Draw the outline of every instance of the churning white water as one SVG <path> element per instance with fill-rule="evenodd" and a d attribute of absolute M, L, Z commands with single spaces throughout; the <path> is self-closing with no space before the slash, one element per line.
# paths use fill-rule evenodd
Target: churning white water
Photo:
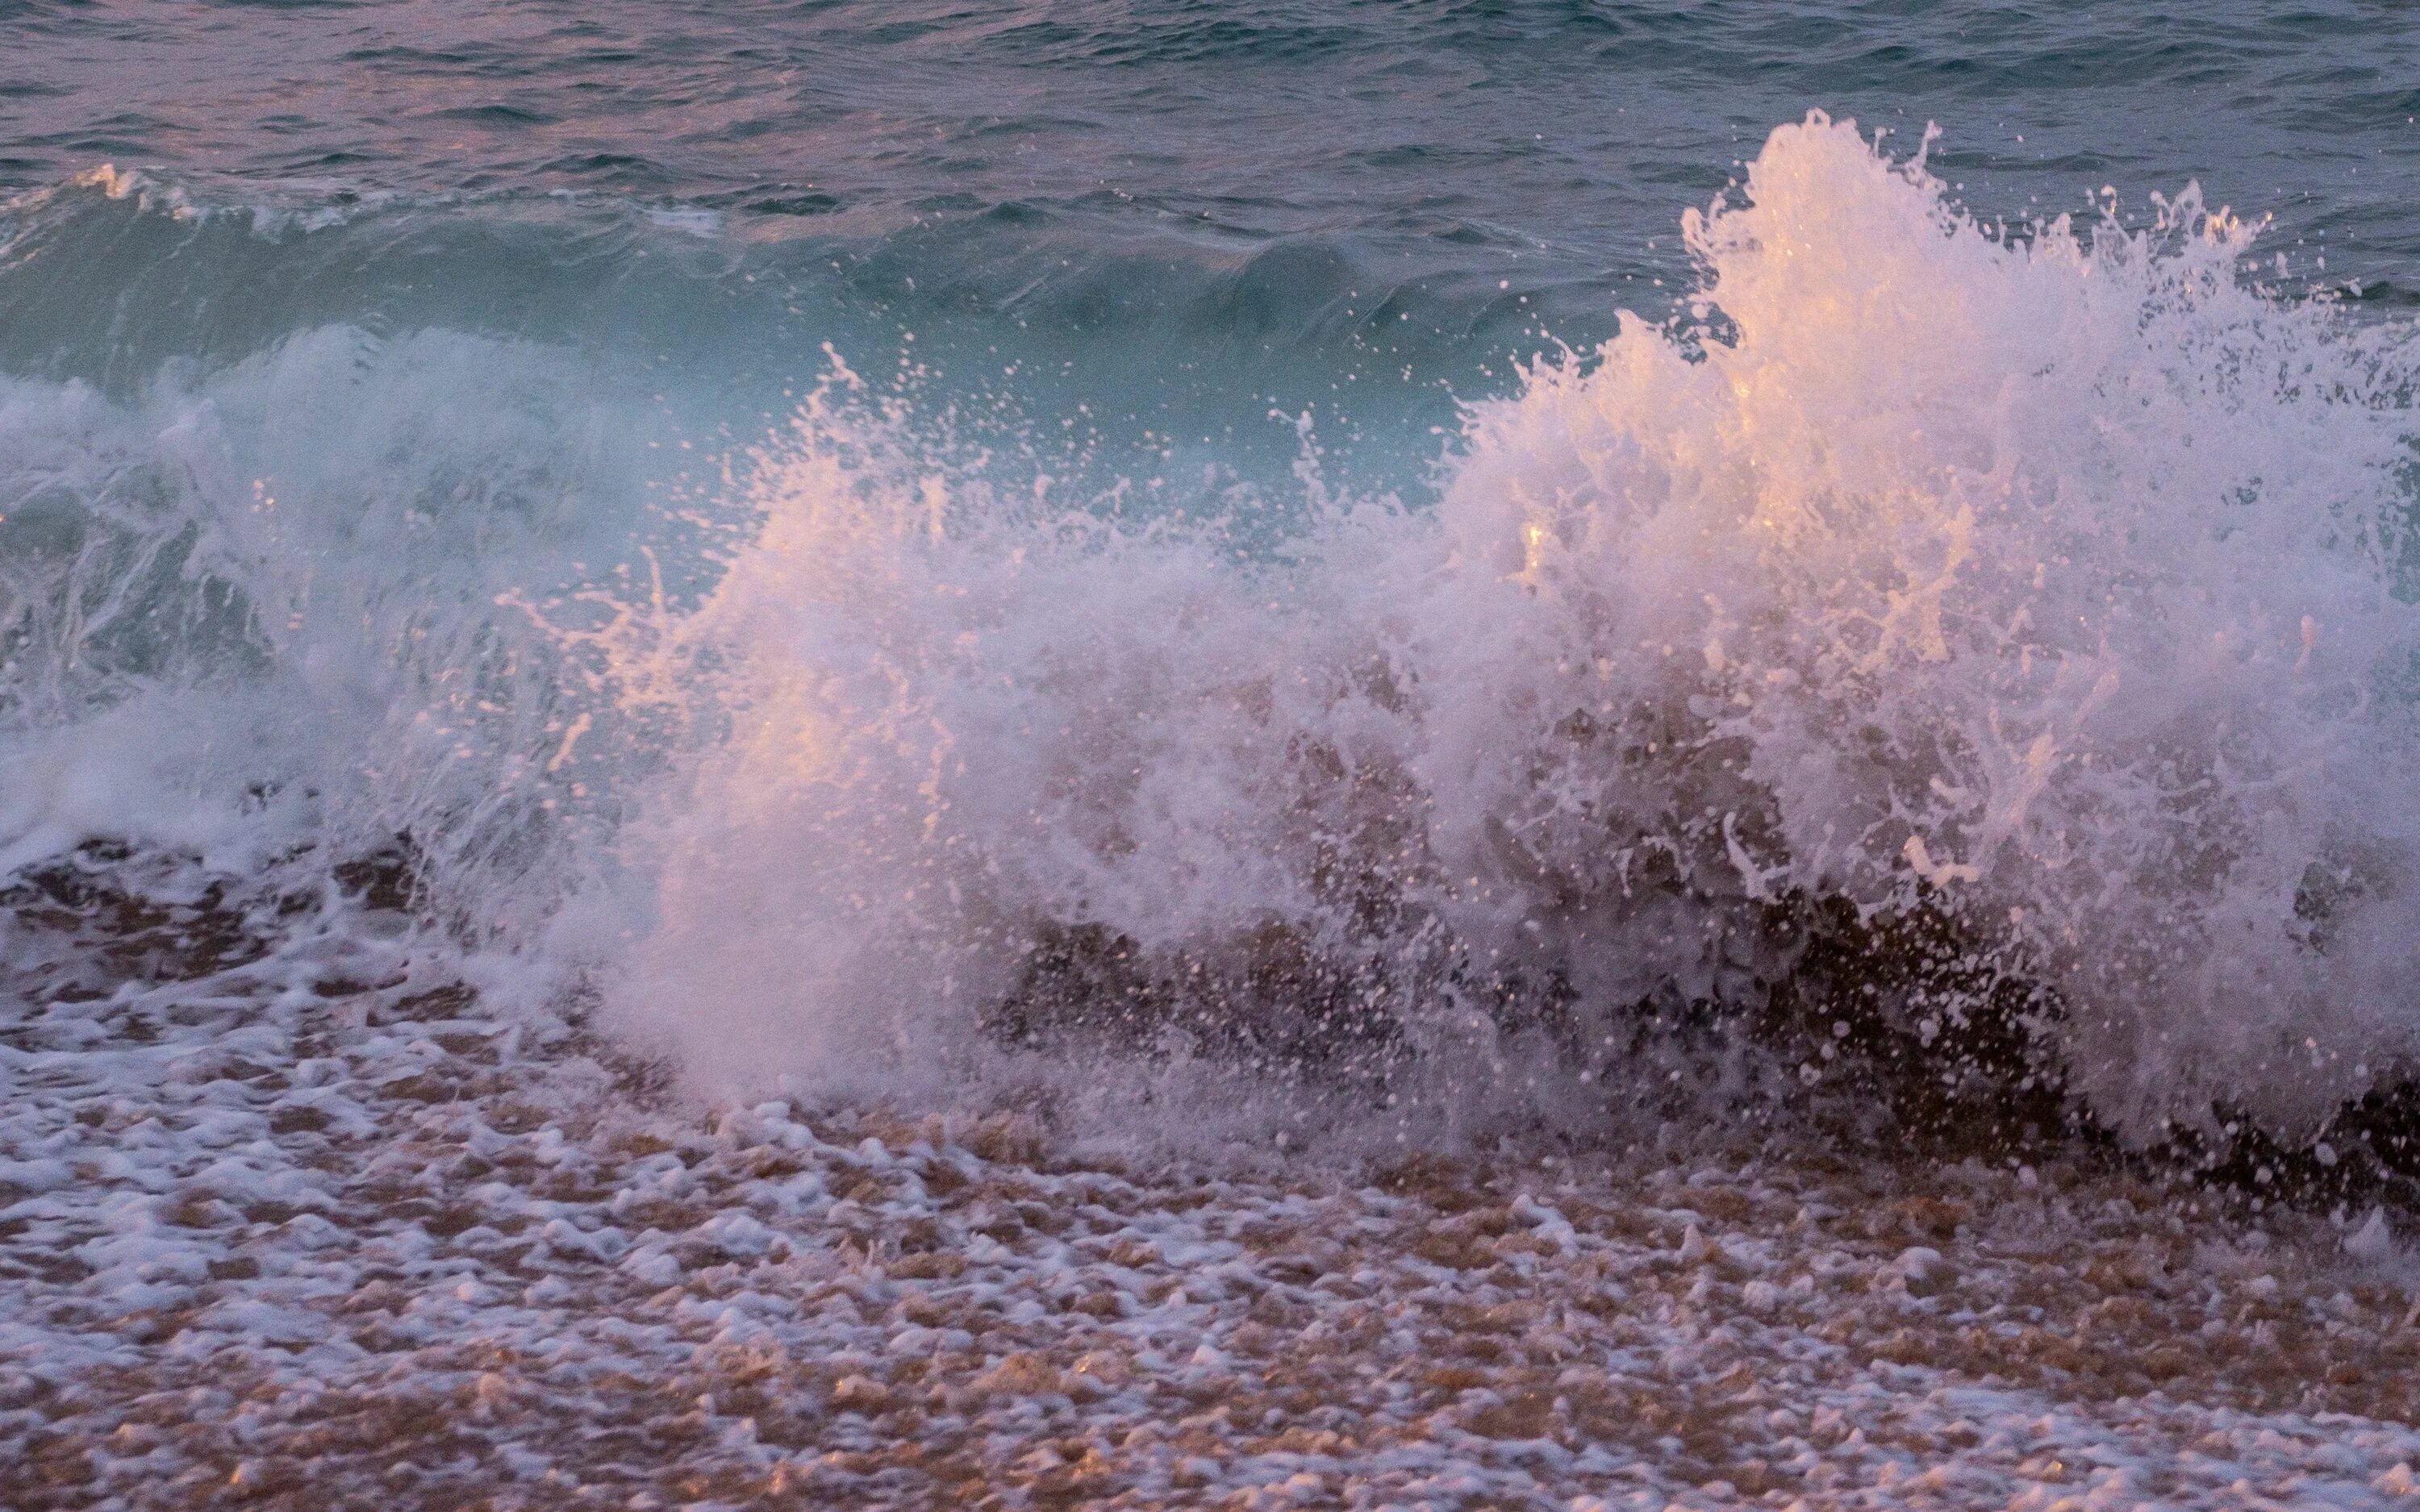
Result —
<path fill-rule="evenodd" d="M 133 399 L 31 379 L 0 388 L 0 489 L 26 541 L 0 579 L 8 775 L 0 791 L 0 860 L 20 870 L 103 836 L 178 852 L 205 871 L 281 875 L 393 843 L 422 871 L 439 930 L 529 992 L 595 991 L 624 1030 L 672 1047 L 704 1082 L 919 1089 L 1056 1064 L 1075 1088 L 1127 1078 L 1340 1060 L 1388 1067 L 1373 1097 L 1451 1119 L 1512 1108 L 1585 1120 L 1654 1041 L 1637 1026 L 1753 1012 L 1792 971 L 1794 910 L 1947 920 L 1967 975 L 2030 983 L 2039 1054 L 2095 1118 L 2142 1138 L 2240 1110 L 2304 1137 L 2340 1102 L 2420 1071 L 2420 856 L 2411 333 L 2265 292 L 2254 231 L 2184 192 L 2147 225 L 1990 227 L 1963 216 L 1926 168 L 1820 116 L 1775 131 L 1733 196 L 1684 223 L 1703 280 L 1694 325 L 1629 318 L 1601 349 L 1538 363 L 1511 395 L 1470 405 L 1427 502 L 1356 497 L 1326 481 L 1308 434 L 1290 528 L 1078 498 L 839 366 L 792 426 L 723 465 L 675 470 L 643 378 L 614 386 L 534 343 L 321 329 L 206 378 L 168 370 Z M 1974 1005 L 1900 987 L 1874 1011 L 1929 1044 Z"/>
<path fill-rule="evenodd" d="M 1644 1006 L 1748 1000 L 1787 971 L 1760 925 L 1788 898 L 1838 897 L 1869 913 L 1946 911 L 1979 956 L 2052 989 L 2063 1010 L 2039 1029 L 2098 1117 L 2138 1134 L 2227 1104 L 2302 1131 L 2341 1100 L 2407 1072 L 2420 1016 L 2407 981 L 2420 928 L 2414 616 L 2405 559 L 2413 506 L 2410 338 L 2262 293 L 2251 229 L 2183 193 L 2139 231 L 2054 223 L 2009 235 L 1962 218 L 1932 177 L 1820 116 L 1773 134 L 1738 197 L 1685 223 L 1705 276 L 1697 329 L 1629 321 L 1603 350 L 1535 367 L 1517 394 L 1471 407 L 1431 509 L 1329 497 L 1305 466 L 1315 522 L 1274 553 L 1241 551 L 1216 528 L 1120 529 L 1110 513 L 1001 497 L 835 385 L 751 474 L 761 524 L 703 607 L 650 651 L 680 659 L 675 698 L 706 701 L 708 735 L 617 846 L 655 889 L 649 920 L 611 971 L 613 1002 L 721 1076 L 930 1070 L 981 1041 L 978 1025 L 1071 971 L 1162 1040 L 1250 997 L 1255 1021 L 1319 1010 L 1324 1033 L 1378 1016 L 1464 1067 L 1503 1059 L 1525 1021 L 1473 1008 L 1543 995 L 1580 1060 Z M 1911 1022 L 1961 1009 L 1907 1001 Z"/>

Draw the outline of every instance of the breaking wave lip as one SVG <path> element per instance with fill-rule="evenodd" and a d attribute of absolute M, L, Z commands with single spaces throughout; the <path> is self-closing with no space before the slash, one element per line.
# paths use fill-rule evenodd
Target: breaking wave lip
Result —
<path fill-rule="evenodd" d="M 2249 228 L 2185 190 L 2147 227 L 1988 229 L 1959 213 L 1925 168 L 1818 115 L 1772 134 L 1737 197 L 1684 221 L 1703 283 L 1693 321 L 1624 321 L 1599 350 L 1539 362 L 1512 395 L 1469 406 L 1426 504 L 1353 496 L 1326 480 L 1308 434 L 1294 532 L 1272 545 L 1264 518 L 1121 524 L 1116 492 L 1069 506 L 927 410 L 879 396 L 841 363 L 793 429 L 674 497 L 639 498 L 628 430 L 561 353 L 473 337 L 314 332 L 227 375 L 128 404 L 27 381 L 0 390 L 13 492 L 46 501 L 53 534 L 0 584 L 10 777 L 0 809 L 0 859 L 20 870 L 106 831 L 270 870 L 408 840 L 434 915 L 539 995 L 584 981 L 624 1033 L 669 1046 L 708 1086 L 800 1085 L 908 1099 L 1026 1078 L 1118 1114 L 1152 1099 L 1196 1121 L 1257 1118 L 1239 1087 L 1292 1112 L 1388 1103 L 1396 1130 L 1603 1119 L 1615 1085 L 1704 1073 L 1723 1098 L 1823 1084 L 1880 1045 L 1946 1080 L 2001 1075 L 2142 1143 L 2252 1122 L 2305 1142 L 2343 1105 L 2420 1073 L 2420 1011 L 2404 983 L 2420 920 L 2411 333 L 2261 288 Z M 320 435 L 349 436 L 270 512 L 258 486 Z"/>

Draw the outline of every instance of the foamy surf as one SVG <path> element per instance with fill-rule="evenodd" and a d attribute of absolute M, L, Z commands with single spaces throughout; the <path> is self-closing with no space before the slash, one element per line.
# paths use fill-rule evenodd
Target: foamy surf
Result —
<path fill-rule="evenodd" d="M 1961 215 L 1927 171 L 1819 116 L 1774 133 L 1735 198 L 1685 224 L 1704 273 L 1695 325 L 1630 320 L 1602 350 L 1534 367 L 1516 394 L 1472 405 L 1427 506 L 1336 495 L 1306 461 L 1311 522 L 1272 549 L 1240 550 L 1227 531 L 1031 502 L 836 386 L 751 468 L 744 512 L 763 519 L 699 610 L 647 640 L 712 733 L 617 843 L 650 892 L 632 949 L 601 968 L 619 1021 L 667 1037 L 710 1077 L 948 1078 L 1001 1039 L 1089 1038 L 1266 1061 L 1366 1054 L 1429 1120 L 1508 1112 L 1585 1121 L 1673 1025 L 1745 1024 L 1771 1010 L 1837 906 L 1872 939 L 1922 919 L 1933 958 L 1799 992 L 1788 1012 L 1814 1028 L 1768 1071 L 1815 1084 L 1837 1054 L 1822 1028 L 1931 1048 L 1954 1078 L 1970 1019 L 2017 1013 L 2037 1075 L 2136 1141 L 2247 1116 L 2292 1140 L 2314 1137 L 2335 1108 L 2410 1074 L 2413 726 L 2409 334 L 2263 292 L 2249 229 L 2186 192 L 2141 229 L 2055 222 L 2008 236 Z"/>
<path fill-rule="evenodd" d="M 4 858 L 26 873 L 95 841 L 176 856 L 268 898 L 369 859 L 409 874 L 428 937 L 535 1005 L 579 1000 L 721 1096 L 782 1086 L 862 1100 L 1055 1099 L 1080 1123 L 1462 1143 L 1540 1127 L 1582 1138 L 1637 1105 L 1716 1119 L 1889 1082 L 1988 1103 L 2009 1137 L 2076 1116 L 2140 1145 L 2263 1136 L 2315 1149 L 2336 1112 L 2409 1078 L 2416 1018 L 2400 985 L 2412 919 L 2410 333 L 2266 290 L 2251 229 L 2185 192 L 2145 225 L 1988 227 L 1961 213 L 1928 169 L 1819 116 L 1774 132 L 1736 193 L 1683 222 L 1701 284 L 1683 316 L 1528 370 L 1514 393 L 1472 403 L 1419 498 L 1368 495 L 1327 474 L 1308 420 L 1291 492 L 1065 477 L 1011 433 L 835 366 L 792 426 L 719 461 L 544 344 L 323 327 L 212 374 L 172 368 L 137 393 L 12 379 L 1 408 L 11 491 Z"/>

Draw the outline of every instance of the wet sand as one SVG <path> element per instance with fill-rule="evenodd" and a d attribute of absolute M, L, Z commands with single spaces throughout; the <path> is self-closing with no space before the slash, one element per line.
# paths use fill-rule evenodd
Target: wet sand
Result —
<path fill-rule="evenodd" d="M 2387 1504 L 2414 1486 L 2420 1327 L 2398 1249 L 2313 1215 L 2222 1213 L 2212 1197 L 2056 1163 L 2039 1170 L 1747 1149 L 1556 1164 L 1414 1159 L 1387 1168 L 1228 1172 L 1072 1160 L 1029 1119 L 694 1105 L 567 1024 L 489 1017 L 467 988 L 424 980 L 392 953 L 384 986 L 306 966 L 314 949 L 356 970 L 377 949 L 297 936 L 251 960 L 198 909 L 18 909 L 11 914 L 14 995 L 0 1038 L 0 1436 L 17 1507 L 275 1506 L 2015 1506 Z"/>

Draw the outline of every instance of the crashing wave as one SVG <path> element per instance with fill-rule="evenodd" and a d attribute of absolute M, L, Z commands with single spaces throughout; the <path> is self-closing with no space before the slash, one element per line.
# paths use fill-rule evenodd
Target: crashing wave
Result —
<path fill-rule="evenodd" d="M 1361 497 L 1328 484 L 1308 451 L 1296 500 L 1133 524 L 1119 488 L 1083 501 L 840 367 L 790 432 L 722 466 L 658 466 L 643 373 L 617 386 L 562 350 L 448 332 L 305 331 L 206 377 L 178 366 L 132 394 L 20 378 L 0 383 L 0 868 L 21 874 L 99 837 L 189 854 L 214 875 L 386 860 L 444 933 L 545 993 L 584 981 L 626 1031 L 670 1044 L 708 1082 L 820 1081 L 904 1095 L 1012 1071 L 1078 1089 L 1129 1075 L 1154 1096 L 1214 1065 L 1199 1110 L 1309 1075 L 1430 1122 L 1589 1119 L 1672 1077 L 1734 1102 L 1849 1083 L 1876 1064 L 1949 1103 L 1983 1088 L 2017 1122 L 2082 1113 L 2136 1141 L 2221 1138 L 2231 1119 L 2307 1144 L 2338 1110 L 2420 1076 L 2408 968 L 2420 914 L 2410 333 L 2261 287 L 2249 228 L 2186 191 L 2142 229 L 2054 222 L 2009 235 L 1962 215 L 1925 168 L 1818 116 L 1773 133 L 1738 195 L 1685 222 L 1703 278 L 1693 316 L 1533 366 L 1514 393 L 1470 406 L 1423 501 Z"/>
<path fill-rule="evenodd" d="M 622 849 L 658 891 L 614 1000 L 719 1075 L 932 1067 L 978 1039 L 1085 1026 L 1285 1060 L 1311 1045 L 1497 1069 L 1525 1039 L 1586 1075 L 1641 1053 L 1640 1024 L 1807 1020 L 1802 1079 L 1827 1073 L 1829 1030 L 1965 1050 L 2016 1024 L 2037 1074 L 2136 1139 L 2240 1108 L 2297 1133 L 2412 1068 L 2420 745 L 2409 676 L 2420 634 L 2404 578 L 2412 496 L 2408 337 L 2264 294 L 2247 270 L 2253 231 L 2185 192 L 2142 231 L 2055 222 L 2011 237 L 1962 217 L 1926 170 L 1818 116 L 1772 135 L 1736 199 L 1685 223 L 1704 276 L 1696 326 L 1626 325 L 1601 351 L 1537 365 L 1516 395 L 1472 406 L 1432 509 L 1325 497 L 1279 561 L 1249 560 L 1213 528 L 1127 530 L 1005 499 L 847 403 L 820 403 L 753 471 L 762 529 L 668 654 L 704 659 L 721 733 Z M 1810 949 L 1832 964 L 1821 993 L 1805 987 Z"/>

